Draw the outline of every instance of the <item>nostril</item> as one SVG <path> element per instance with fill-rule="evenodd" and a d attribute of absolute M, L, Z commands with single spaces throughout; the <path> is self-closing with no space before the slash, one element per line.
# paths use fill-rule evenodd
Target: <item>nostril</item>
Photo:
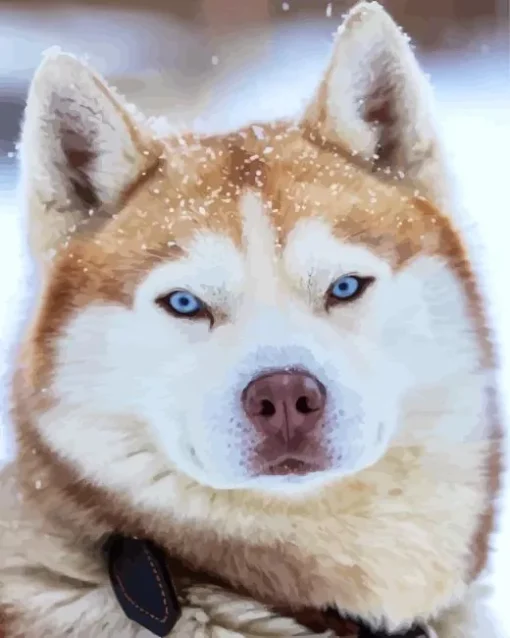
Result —
<path fill-rule="evenodd" d="M 276 414 L 276 409 L 274 405 L 271 401 L 267 400 L 262 400 L 261 403 L 261 408 L 259 414 L 260 416 L 269 417 L 274 416 L 275 412 Z"/>
<path fill-rule="evenodd" d="M 315 429 L 318 431 L 322 429 L 323 415 L 326 408 L 326 389 L 318 379 L 307 373 L 283 371 L 277 371 L 254 378 L 243 390 L 241 396 L 242 409 L 251 423 L 262 435 L 272 437 L 276 436 L 281 443 L 289 444 L 302 439 Z"/>
<path fill-rule="evenodd" d="M 300 396 L 295 403 L 296 411 L 304 415 L 317 411 L 318 408 L 314 408 L 310 403 L 309 398 L 305 396 Z"/>

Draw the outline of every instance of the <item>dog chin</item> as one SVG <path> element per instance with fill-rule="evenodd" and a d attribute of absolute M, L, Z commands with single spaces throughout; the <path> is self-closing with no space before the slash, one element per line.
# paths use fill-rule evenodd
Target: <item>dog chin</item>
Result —
<path fill-rule="evenodd" d="M 329 470 L 300 475 L 295 474 L 281 475 L 263 475 L 232 479 L 200 472 L 200 476 L 195 477 L 205 486 L 217 491 L 247 491 L 275 496 L 303 496 L 319 491 L 323 487 L 343 476 L 341 472 Z"/>
<path fill-rule="evenodd" d="M 228 477 L 215 472 L 211 472 L 202 467 L 195 467 L 192 476 L 196 481 L 205 486 L 216 491 L 247 491 L 274 496 L 280 496 L 294 498 L 306 497 L 319 493 L 325 488 L 371 465 L 375 460 L 362 465 L 356 464 L 343 465 L 309 473 L 265 474 Z"/>
<path fill-rule="evenodd" d="M 247 480 L 241 488 L 246 490 L 273 495 L 278 495 L 292 497 L 303 497 L 320 491 L 331 483 L 341 479 L 344 475 L 342 471 L 329 470 L 317 471 L 306 474 L 268 475 L 263 475 L 254 477 Z"/>
<path fill-rule="evenodd" d="M 225 472 L 224 468 L 212 466 L 203 462 L 195 449 L 191 445 L 181 450 L 178 461 L 174 465 L 176 470 L 205 487 L 217 491 L 249 491 L 263 494 L 293 496 L 308 496 L 312 493 L 320 492 L 323 488 L 363 471 L 375 464 L 385 455 L 389 442 L 386 437 L 379 436 L 377 441 L 358 449 L 344 450 L 342 457 L 325 464 L 305 459 L 295 467 L 292 463 L 283 462 L 275 466 L 270 464 L 255 473 L 241 467 Z"/>

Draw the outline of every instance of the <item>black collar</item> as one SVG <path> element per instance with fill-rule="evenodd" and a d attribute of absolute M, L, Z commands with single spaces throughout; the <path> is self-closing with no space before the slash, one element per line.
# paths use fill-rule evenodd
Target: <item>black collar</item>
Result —
<path fill-rule="evenodd" d="M 181 616 L 181 608 L 167 563 L 164 552 L 152 542 L 115 534 L 109 537 L 102 549 L 106 559 L 111 583 L 117 599 L 127 617 L 158 636 L 163 637 L 168 636 Z"/>
<path fill-rule="evenodd" d="M 165 554 L 160 548 L 150 541 L 114 534 L 108 538 L 103 547 L 104 556 L 107 563 L 110 580 L 117 599 L 126 616 L 155 635 L 162 637 L 169 636 L 181 616 L 181 608 L 168 566 Z M 360 628 L 357 638 L 427 638 L 427 631 L 419 626 L 402 633 L 375 632 L 366 625 L 356 621 Z M 336 610 L 327 610 L 324 615 L 340 617 Z"/>

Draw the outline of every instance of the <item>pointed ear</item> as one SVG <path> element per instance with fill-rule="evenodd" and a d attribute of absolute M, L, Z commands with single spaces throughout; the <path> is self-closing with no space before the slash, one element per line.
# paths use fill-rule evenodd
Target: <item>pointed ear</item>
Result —
<path fill-rule="evenodd" d="M 332 58 L 321 85 L 305 116 L 305 123 L 312 134 L 325 141 L 339 144 L 355 155 L 359 155 L 369 162 L 374 171 L 379 170 L 406 177 L 426 196 L 441 206 L 448 198 L 445 171 L 439 140 L 434 125 L 433 102 L 431 88 L 410 47 L 409 40 L 378 2 L 359 2 L 348 14 L 338 32 Z"/>
<path fill-rule="evenodd" d="M 29 236 L 35 253 L 43 261 L 57 250 L 63 240 L 74 232 L 87 231 L 111 216 L 125 191 L 141 173 L 157 161 L 160 153 L 159 146 L 151 137 L 143 122 L 137 121 L 122 100 L 87 66 L 72 56 L 56 52 L 48 54 L 37 71 L 30 87 L 22 132 L 20 151 L 22 196 L 28 209 Z"/>

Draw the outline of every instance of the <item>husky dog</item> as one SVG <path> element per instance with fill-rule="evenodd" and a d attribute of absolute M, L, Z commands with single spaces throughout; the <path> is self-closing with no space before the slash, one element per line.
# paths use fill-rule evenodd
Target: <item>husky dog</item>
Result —
<path fill-rule="evenodd" d="M 297 120 L 260 123 L 223 135 L 182 134 L 163 138 L 92 70 L 74 57 L 60 53 L 47 54 L 30 88 L 21 142 L 21 179 L 31 252 L 39 275 L 13 379 L 13 415 L 18 441 L 15 461 L 0 474 L 0 607 L 6 638 L 147 638 L 151 631 L 125 614 L 115 595 L 101 548 L 112 534 L 152 542 L 167 558 L 183 612 L 170 635 L 185 637 L 354 635 L 367 629 L 397 634 L 419 625 L 424 635 L 446 638 L 494 638 L 499 630 L 491 615 L 486 575 L 501 473 L 502 428 L 496 382 L 496 359 L 483 296 L 434 123 L 429 86 L 404 35 L 377 2 L 362 2 L 350 11 L 338 33 L 331 61 L 304 113 Z M 345 629 L 308 621 L 313 615 L 324 620 L 326 607 L 338 614 Z"/>

